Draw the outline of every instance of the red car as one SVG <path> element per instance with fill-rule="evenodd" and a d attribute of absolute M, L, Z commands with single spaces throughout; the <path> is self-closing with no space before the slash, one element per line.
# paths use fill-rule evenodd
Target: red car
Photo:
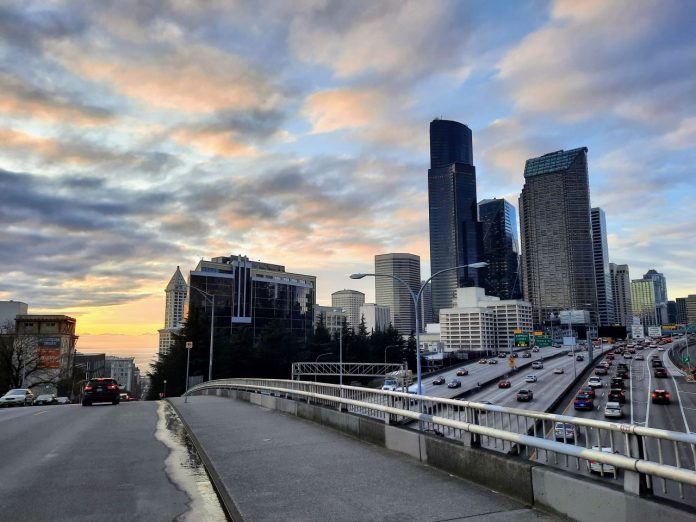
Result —
<path fill-rule="evenodd" d="M 461 368 L 457 370 L 456 375 L 459 376 L 465 376 L 469 374 L 468 370 L 464 368 Z"/>
<path fill-rule="evenodd" d="M 670 394 L 666 391 L 661 389 L 657 389 L 652 391 L 651 397 L 653 403 L 657 403 L 670 404 Z"/>
<path fill-rule="evenodd" d="M 511 382 L 508 380 L 501 380 L 500 382 L 499 380 L 498 387 L 501 388 L 510 388 L 511 386 Z"/>

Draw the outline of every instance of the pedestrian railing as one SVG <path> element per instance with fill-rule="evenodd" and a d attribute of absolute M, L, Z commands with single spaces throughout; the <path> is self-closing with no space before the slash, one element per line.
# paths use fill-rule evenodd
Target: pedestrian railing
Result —
<path fill-rule="evenodd" d="M 265 379 L 224 379 L 202 383 L 188 390 L 189 395 L 205 390 L 231 389 L 277 396 L 339 409 L 347 412 L 371 417 L 390 424 L 410 424 L 416 422 L 419 428 L 433 434 L 464 441 L 468 445 L 487 447 L 552 465 L 617 477 L 620 471 L 636 480 L 624 480 L 624 488 L 640 495 L 655 490 L 658 484 L 663 494 L 678 492 L 680 499 L 696 499 L 696 435 L 672 431 L 500 406 L 464 400 L 431 397 L 404 393 L 305 381 Z M 564 427 L 556 431 L 557 422 Z"/>

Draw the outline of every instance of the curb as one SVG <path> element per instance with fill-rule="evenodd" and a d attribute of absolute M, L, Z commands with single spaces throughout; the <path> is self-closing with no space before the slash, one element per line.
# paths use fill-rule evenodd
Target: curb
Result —
<path fill-rule="evenodd" d="M 168 399 L 166 400 L 176 413 L 200 458 L 216 493 L 228 518 L 235 522 L 243 522 L 243 518 L 238 508 L 226 489 L 221 478 L 197 437 L 176 406 Z"/>

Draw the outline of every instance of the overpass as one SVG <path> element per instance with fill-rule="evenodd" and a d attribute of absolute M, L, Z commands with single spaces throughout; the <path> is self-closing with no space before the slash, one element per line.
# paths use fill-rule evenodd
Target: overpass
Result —
<path fill-rule="evenodd" d="M 526 506 L 533 506 L 577 520 L 696 520 L 694 496 L 696 489 L 696 435 L 638 426 L 487 404 L 477 402 L 303 381 L 259 379 L 229 379 L 204 383 L 191 389 L 188 395 L 211 395 L 244 401 L 308 420 L 366 442 L 405 454 L 428 466 L 442 470 L 518 500 Z M 556 441 L 553 428 L 556 421 L 571 424 L 579 436 L 573 441 Z M 659 497 L 653 494 L 658 484 L 672 495 Z M 383 480 L 401 480 L 385 468 Z M 421 430 L 408 429 L 404 426 L 415 421 L 420 424 Z M 195 412 L 194 398 L 187 406 L 189 412 Z M 598 470 L 601 477 L 592 476 L 585 470 Z M 186 422 L 188 414 L 184 410 L 182 417 Z M 244 489 L 244 485 L 237 483 L 234 487 Z M 225 490 L 225 484 L 218 483 L 219 488 Z"/>

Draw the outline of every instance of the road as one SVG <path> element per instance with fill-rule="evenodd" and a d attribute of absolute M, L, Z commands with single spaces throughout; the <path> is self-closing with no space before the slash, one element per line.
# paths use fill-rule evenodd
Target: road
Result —
<path fill-rule="evenodd" d="M 669 350 L 679 349 L 681 345 L 680 340 L 664 346 L 665 351 L 661 351 L 657 348 L 647 348 L 638 352 L 630 359 L 624 359 L 621 355 L 617 355 L 609 375 L 602 378 L 604 386 L 598 389 L 594 411 L 577 411 L 573 409 L 572 398 L 560 406 L 555 413 L 599 420 L 613 420 L 605 418 L 603 412 L 607 399 L 609 379 L 616 372 L 616 363 L 625 362 L 630 368 L 630 378 L 626 380 L 626 401 L 623 407 L 624 417 L 620 422 L 679 432 L 691 433 L 696 430 L 696 384 L 686 382 L 682 374 L 672 363 L 668 355 Z M 660 449 L 654 440 L 647 440 L 644 449 L 650 459 L 659 460 L 661 451 L 664 464 L 677 465 L 677 456 L 681 466 L 694 469 L 694 457 L 692 451 L 687 445 L 678 444 L 676 453 L 672 444 L 663 444 Z M 681 494 L 676 485 L 659 480 L 657 484 L 652 485 L 655 494 L 678 500 Z M 656 378 L 650 361 L 653 355 L 661 359 L 669 375 L 665 378 Z M 670 404 L 653 404 L 651 398 L 652 391 L 656 389 L 666 390 L 671 396 Z M 589 434 L 591 445 L 597 445 L 597 436 L 604 447 L 612 444 L 607 432 L 598 433 Z M 684 487 L 684 493 L 687 501 L 696 504 L 696 488 Z M 619 436 L 614 438 L 613 445 L 616 451 L 624 453 L 623 439 Z M 581 430 L 576 444 L 586 446 L 586 434 Z M 538 460 L 552 464 L 541 453 Z M 636 360 L 635 355 L 642 356 L 643 360 Z M 579 470 L 587 474 L 584 467 Z M 609 475 L 605 480 L 613 480 Z"/>
<path fill-rule="evenodd" d="M 116 405 L 102 404 L 86 407 L 75 405 L 0 409 L 0 446 L 3 450 L 0 465 L 0 518 L 4 521 L 49 520 L 53 521 L 134 520 L 226 520 L 211 489 L 206 484 L 207 478 L 181 440 L 176 418 L 164 402 L 133 402 Z"/>

